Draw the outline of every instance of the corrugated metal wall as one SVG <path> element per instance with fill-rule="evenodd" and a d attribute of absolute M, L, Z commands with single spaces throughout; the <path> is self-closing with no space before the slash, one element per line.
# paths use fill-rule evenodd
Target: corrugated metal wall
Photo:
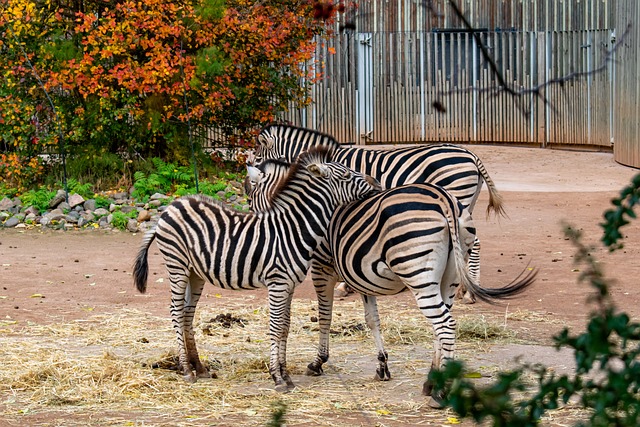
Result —
<path fill-rule="evenodd" d="M 331 133 L 344 142 L 369 143 L 389 143 L 436 141 L 469 142 L 497 142 L 582 145 L 611 148 L 613 67 L 608 66 L 599 74 L 542 90 L 541 97 L 487 93 L 498 85 L 472 36 L 444 0 L 429 2 L 418 0 L 372 0 L 360 3 L 357 13 L 341 17 L 336 29 L 348 22 L 355 24 L 356 31 L 340 32 L 318 44 L 314 68 L 320 79 L 313 92 L 313 105 L 303 110 L 292 110 L 281 118 L 293 123 Z M 611 30 L 615 9 L 614 0 L 459 0 L 457 4 L 474 27 L 480 29 L 483 42 L 510 86 L 516 91 L 541 85 L 551 79 L 596 68 L 606 62 L 604 56 L 611 47 Z M 442 104 L 447 112 L 439 112 L 433 102 Z"/>
<path fill-rule="evenodd" d="M 466 142 L 493 142 L 583 145 L 611 148 L 610 115 L 612 74 L 609 68 L 598 74 L 541 90 L 541 98 L 530 94 L 515 96 L 493 91 L 499 85 L 470 33 L 453 30 L 437 31 L 356 33 L 342 34 L 318 44 L 316 71 L 322 75 L 312 94 L 313 104 L 304 110 L 294 110 L 282 118 L 296 124 L 325 131 L 345 142 L 374 143 L 430 142 L 439 141 Z M 510 87 L 516 91 L 541 85 L 552 79 L 593 69 L 605 63 L 605 53 L 611 47 L 609 30 L 529 31 L 482 31 L 481 38 Z M 442 104 L 446 113 L 434 108 L 434 102 Z"/>
<path fill-rule="evenodd" d="M 617 161 L 623 164 L 640 168 L 640 50 L 638 44 L 640 40 L 640 6 L 638 0 L 618 0 L 616 15 L 616 21 L 615 30 L 618 36 L 622 35 L 629 24 L 631 25 L 627 39 L 616 56 L 615 71 L 616 77 L 614 95 L 615 114 L 613 122 L 614 146 L 614 156 Z"/>

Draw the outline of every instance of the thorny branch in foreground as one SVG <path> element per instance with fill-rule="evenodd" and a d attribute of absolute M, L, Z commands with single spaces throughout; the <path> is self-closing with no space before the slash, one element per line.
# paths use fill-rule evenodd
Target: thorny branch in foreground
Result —
<path fill-rule="evenodd" d="M 462 23 L 466 31 L 471 34 L 479 48 L 482 56 L 498 84 L 494 86 L 480 88 L 476 87 L 442 92 L 439 94 L 445 96 L 455 93 L 476 92 L 489 94 L 495 96 L 501 93 L 505 93 L 519 100 L 532 95 L 541 100 L 555 111 L 543 93 L 546 88 L 553 85 L 560 85 L 605 71 L 613 59 L 616 52 L 624 43 L 631 29 L 630 22 L 622 35 L 613 45 L 610 49 L 604 50 L 604 59 L 598 67 L 588 71 L 575 72 L 559 77 L 547 80 L 536 86 L 525 88 L 516 88 L 507 82 L 481 38 L 481 31 L 475 28 L 460 9 L 456 1 L 452 0 L 447 0 L 448 4 Z M 433 0 L 423 0 L 422 5 L 435 16 L 441 16 L 433 4 Z M 438 112 L 445 113 L 446 109 L 441 99 L 437 99 L 432 105 Z M 522 112 L 527 113 L 522 102 Z"/>

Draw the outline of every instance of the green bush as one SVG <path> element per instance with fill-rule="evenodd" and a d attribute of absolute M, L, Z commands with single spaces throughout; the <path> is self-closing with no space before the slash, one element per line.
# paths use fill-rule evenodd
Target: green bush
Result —
<path fill-rule="evenodd" d="M 20 198 L 24 206 L 34 206 L 40 212 L 46 211 L 49 207 L 49 203 L 55 195 L 56 193 L 47 189 L 43 187 L 41 187 L 36 190 L 30 190 L 25 192 L 20 195 Z"/>
<path fill-rule="evenodd" d="M 121 230 L 125 230 L 127 226 L 129 220 L 137 217 L 138 212 L 134 210 L 128 213 L 124 213 L 120 211 L 114 211 L 112 214 L 112 219 L 111 224 L 112 226 Z"/>
<path fill-rule="evenodd" d="M 590 410 L 589 423 L 579 425 L 636 427 L 640 423 L 640 323 L 632 322 L 627 314 L 616 309 L 609 292 L 609 285 L 592 253 L 593 249 L 582 244 L 580 232 L 566 225 L 565 234 L 577 248 L 575 262 L 584 264 L 579 280 L 588 282 L 593 289 L 587 301 L 594 306 L 586 330 L 578 335 L 572 335 L 566 327 L 554 339 L 556 348 L 566 347 L 573 350 L 577 368 L 574 376 L 552 374 L 543 366 L 522 366 L 512 371 L 501 372 L 493 383 L 484 387 L 478 387 L 465 377 L 464 365 L 458 361 L 450 361 L 442 371 L 432 371 L 430 375 L 435 394 L 444 396 L 444 404 L 450 406 L 461 417 L 472 417 L 477 423 L 489 419 L 493 426 L 520 427 L 538 426 L 541 418 L 546 411 L 560 407 L 575 398 L 583 408 Z M 618 241 L 623 238 L 620 229 L 636 216 L 634 210 L 640 199 L 640 174 L 612 201 L 614 208 L 604 212 L 605 221 L 601 225 L 604 231 L 603 242 L 612 252 L 622 246 Z M 537 381 L 537 387 L 532 391 L 528 389 L 525 373 L 533 373 Z M 529 397 L 515 399 L 514 394 L 523 392 Z"/>

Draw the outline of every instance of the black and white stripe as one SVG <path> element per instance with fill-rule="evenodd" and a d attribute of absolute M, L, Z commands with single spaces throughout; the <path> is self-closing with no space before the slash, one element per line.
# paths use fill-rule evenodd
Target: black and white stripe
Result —
<path fill-rule="evenodd" d="M 329 336 L 334 286 L 338 276 L 363 297 L 366 321 L 371 330 L 378 349 L 378 367 L 375 376 L 380 380 L 388 380 L 390 375 L 380 329 L 376 297 L 382 295 L 393 295 L 407 288 L 413 293 L 420 309 L 433 326 L 436 338 L 432 368 L 441 368 L 454 354 L 456 322 L 450 314 L 455 290 L 462 283 L 475 298 L 488 302 L 513 297 L 533 283 L 535 272 L 502 288 L 482 288 L 467 267 L 468 255 L 475 240 L 475 228 L 469 211 L 443 188 L 429 184 L 411 184 L 390 189 L 368 198 L 339 207 L 332 218 L 327 242 L 319 244 L 322 249 L 314 254 L 311 271 L 319 302 L 320 343 L 317 357 L 309 366 L 309 375 L 322 374 L 322 365 L 329 358 Z M 268 208 L 273 187 L 286 169 L 283 163 L 266 161 L 257 168 L 250 168 L 252 208 Z M 423 387 L 424 394 L 431 394 L 431 385 L 426 381 Z M 437 398 L 430 403 L 438 406 Z"/>
<path fill-rule="evenodd" d="M 267 159 L 277 159 L 292 163 L 301 152 L 315 146 L 322 146 L 330 149 L 334 160 L 377 179 L 385 190 L 401 185 L 416 183 L 430 183 L 444 188 L 472 213 L 480 193 L 483 181 L 486 183 L 489 195 L 488 214 L 492 211 L 499 215 L 504 215 L 502 199 L 481 160 L 472 152 L 462 147 L 451 144 L 433 144 L 398 148 L 390 150 L 368 149 L 360 147 L 344 147 L 329 135 L 309 129 L 279 124 L 274 124 L 264 127 L 257 137 L 256 158 L 257 164 Z M 480 241 L 476 239 L 472 251 L 470 270 L 476 278 L 480 278 Z"/>
<path fill-rule="evenodd" d="M 376 181 L 341 164 L 328 161 L 326 149 L 312 150 L 301 157 L 275 191 L 270 209 L 260 214 L 246 214 L 229 209 L 206 196 L 183 197 L 173 202 L 161 216 L 156 227 L 146 234 L 134 265 L 134 281 L 139 292 L 145 292 L 148 272 L 147 256 L 150 244 L 156 239 L 171 281 L 171 315 L 179 346 L 179 360 L 184 378 L 189 381 L 211 376 L 199 359 L 194 338 L 193 321 L 196 306 L 206 281 L 225 289 L 250 289 L 267 286 L 270 312 L 269 332 L 271 341 L 270 372 L 278 391 L 292 388 L 293 384 L 286 370 L 286 341 L 289 328 L 291 299 L 294 287 L 305 279 L 313 253 L 320 242 L 324 240 L 332 213 L 338 206 L 380 190 Z"/>

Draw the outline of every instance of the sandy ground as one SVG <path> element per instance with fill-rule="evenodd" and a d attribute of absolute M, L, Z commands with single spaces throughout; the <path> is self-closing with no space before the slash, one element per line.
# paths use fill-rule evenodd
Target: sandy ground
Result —
<path fill-rule="evenodd" d="M 571 353 L 558 353 L 550 347 L 551 335 L 565 326 L 581 328 L 592 309 L 586 302 L 589 286 L 576 282 L 582 267 L 573 263 L 574 248 L 562 233 L 563 221 L 583 231 L 585 242 L 594 245 L 593 253 L 601 262 L 608 277 L 613 279 L 612 293 L 618 305 L 636 320 L 640 314 L 640 289 L 637 285 L 640 269 L 640 223 L 635 222 L 624 228 L 625 248 L 611 255 L 599 243 L 603 210 L 610 208 L 610 202 L 638 171 L 615 163 L 611 154 L 495 146 L 468 146 L 481 157 L 505 201 L 508 218 L 484 218 L 488 195 L 484 189 L 474 216 L 482 244 L 482 284 L 493 288 L 506 284 L 528 265 L 539 270 L 537 282 L 526 294 L 505 306 L 495 307 L 480 303 L 459 309 L 464 312 L 503 318 L 507 327 L 515 331 L 527 344 L 501 343 L 489 345 L 482 351 L 462 357 L 472 366 L 509 367 L 517 355 L 523 355 L 526 360 L 543 362 L 560 372 L 571 371 Z M 123 232 L 81 231 L 53 231 L 2 229 L 0 235 L 0 336 L 8 342 L 26 326 L 70 322 L 126 310 L 137 310 L 167 319 L 162 331 L 171 324 L 168 318 L 169 290 L 161 259 L 154 245 L 150 255 L 151 276 L 147 295 L 135 293 L 131 277 L 131 267 L 142 236 Z M 0 401 L 5 412 L 0 417 L 0 425 L 68 425 L 69 421 L 42 407 L 27 416 L 16 413 L 11 404 L 11 391 L 0 387 Z M 227 293 L 211 287 L 198 306 L 217 312 L 224 312 Z M 379 300 L 381 314 L 396 304 L 415 305 L 408 294 Z M 265 302 L 265 291 L 230 293 L 230 298 Z M 296 290 L 296 301 L 313 301 L 312 285 L 307 281 Z M 355 295 L 336 302 L 336 310 L 359 299 Z M 302 376 L 297 380 L 307 387 L 314 388 L 313 380 Z M 526 313 L 521 320 L 508 320 L 511 313 Z M 362 353 L 373 359 L 373 350 L 370 342 Z M 136 425 L 154 425 L 152 418 L 143 418 Z M 380 425 L 411 425 L 397 419 Z M 369 419 L 356 420 L 353 425 L 368 425 Z M 116 423 L 96 421 L 95 425 L 126 425 Z M 289 425 L 323 425 L 293 422 Z M 264 383 L 267 387 L 270 381 L 265 373 Z"/>

